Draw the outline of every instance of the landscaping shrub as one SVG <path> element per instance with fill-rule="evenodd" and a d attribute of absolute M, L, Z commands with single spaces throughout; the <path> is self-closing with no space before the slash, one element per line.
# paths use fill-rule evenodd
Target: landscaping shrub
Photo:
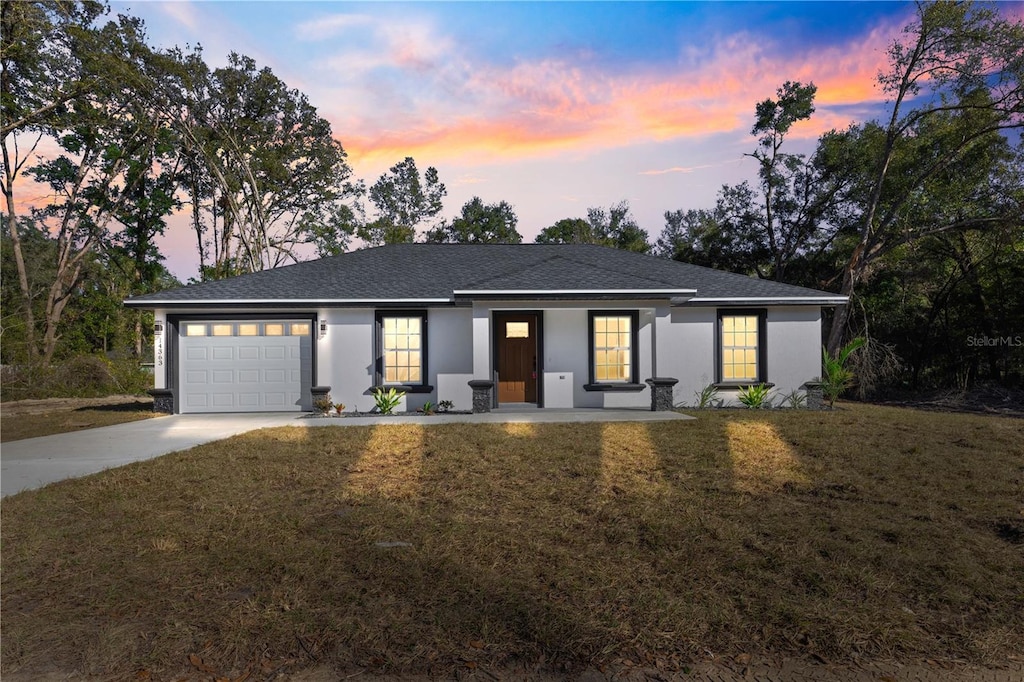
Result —
<path fill-rule="evenodd" d="M 126 358 L 111 360 L 98 356 L 79 355 L 52 364 L 32 363 L 4 366 L 0 375 L 0 397 L 4 401 L 29 399 L 101 397 L 118 394 L 142 394 L 153 385 L 152 375 L 144 369 L 136 359 Z"/>

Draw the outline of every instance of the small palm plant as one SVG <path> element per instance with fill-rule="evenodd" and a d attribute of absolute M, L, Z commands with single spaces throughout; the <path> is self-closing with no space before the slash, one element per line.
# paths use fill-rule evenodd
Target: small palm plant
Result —
<path fill-rule="evenodd" d="M 747 386 L 745 386 L 739 389 L 737 398 L 739 402 L 751 409 L 763 409 L 771 407 L 771 401 L 769 397 L 772 391 L 771 387 L 763 383 Z"/>
<path fill-rule="evenodd" d="M 377 410 L 382 414 L 387 415 L 391 415 L 402 399 L 407 394 L 403 391 L 401 392 L 392 387 L 386 392 L 383 387 L 379 387 L 374 390 L 373 396 Z"/>
<path fill-rule="evenodd" d="M 846 364 L 851 354 L 865 344 L 865 338 L 857 337 L 852 340 L 839 351 L 836 357 L 831 357 L 824 346 L 822 352 L 823 360 L 822 393 L 829 403 L 830 408 L 834 407 L 834 403 L 842 393 L 854 384 L 854 372 L 847 368 Z"/>

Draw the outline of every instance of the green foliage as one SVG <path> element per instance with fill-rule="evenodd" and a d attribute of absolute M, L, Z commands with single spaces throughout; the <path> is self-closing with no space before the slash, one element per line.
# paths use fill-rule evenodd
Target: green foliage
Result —
<path fill-rule="evenodd" d="M 782 403 L 783 405 L 792 409 L 804 409 L 807 405 L 807 398 L 806 393 L 798 389 L 794 389 L 784 396 Z"/>
<path fill-rule="evenodd" d="M 699 409 L 706 409 L 712 407 L 717 407 L 721 405 L 722 401 L 719 397 L 719 388 L 713 384 L 708 384 L 699 391 L 695 392 L 696 406 Z"/>
<path fill-rule="evenodd" d="M 841 349 L 834 357 L 828 353 L 827 348 L 823 348 L 822 353 L 823 362 L 822 389 L 824 397 L 828 400 L 830 407 L 834 407 L 834 403 L 842 393 L 853 385 L 854 373 L 846 365 L 852 353 L 863 346 L 865 342 L 864 338 L 859 337 L 852 340 Z"/>
<path fill-rule="evenodd" d="M 969 2 L 918 3 L 916 19 L 904 29 L 904 35 L 890 46 L 888 67 L 878 75 L 891 112 L 883 121 L 851 126 L 849 130 L 824 136 L 822 144 L 838 162 L 848 181 L 838 218 L 849 231 L 849 245 L 840 270 L 842 277 L 840 293 L 853 296 L 876 270 L 875 264 L 894 249 L 927 236 L 983 227 L 1007 220 L 1020 224 L 1020 203 L 997 185 L 976 184 L 969 173 L 960 180 L 961 165 L 970 166 L 989 155 L 985 149 L 1003 139 L 1003 130 L 1020 129 L 1024 106 L 1024 56 L 1024 22 L 1008 20 L 990 6 Z M 850 329 L 851 305 L 837 306 L 826 346 L 835 354 Z"/>
<path fill-rule="evenodd" d="M 419 411 L 426 415 L 430 415 L 434 414 L 437 410 L 437 406 L 432 402 L 428 400 L 423 405 L 418 411 Z"/>
<path fill-rule="evenodd" d="M 632 214 L 628 202 L 622 201 L 606 210 L 599 207 L 588 208 L 586 221 L 578 218 L 560 220 L 553 225 L 543 230 L 535 239 L 535 243 L 552 244 L 595 244 L 644 253 L 649 252 L 652 248 L 646 231 L 640 228 Z"/>
<path fill-rule="evenodd" d="M 369 190 L 369 199 L 377 208 L 378 218 L 357 230 L 359 238 L 371 245 L 412 242 L 415 238 L 417 227 L 427 220 L 436 217 L 443 208 L 443 198 L 447 193 L 445 185 L 441 183 L 436 169 L 430 166 L 421 177 L 413 157 L 407 157 L 379 178 Z"/>
<path fill-rule="evenodd" d="M 435 243 L 453 243 L 470 244 L 491 243 L 518 244 L 522 242 L 522 237 L 516 229 L 517 217 L 511 205 L 504 201 L 486 206 L 479 197 L 474 197 L 464 205 L 460 216 L 448 223 L 443 223 L 427 233 L 425 241 Z"/>
<path fill-rule="evenodd" d="M 94 355 L 78 355 L 56 363 L 28 363 L 4 366 L 0 383 L 3 401 L 30 399 L 101 397 L 120 394 L 141 395 L 154 386 L 152 374 L 141 366 L 136 359 L 128 358 L 110 360 Z"/>
<path fill-rule="evenodd" d="M 602 242 L 600 236 L 594 234 L 593 227 L 590 223 L 581 218 L 567 218 L 558 220 L 555 224 L 543 229 L 535 239 L 535 243 L 544 244 L 598 244 Z"/>
<path fill-rule="evenodd" d="M 393 387 L 387 390 L 382 387 L 378 387 L 374 389 L 373 395 L 376 408 L 379 413 L 386 415 L 390 415 L 399 404 L 406 394 L 404 391 L 398 391 Z"/>
<path fill-rule="evenodd" d="M 738 392 L 737 398 L 740 403 L 751 409 L 765 409 L 771 407 L 770 395 L 773 390 L 768 386 L 762 383 L 760 384 L 741 387 Z"/>
<path fill-rule="evenodd" d="M 341 415 L 346 407 L 345 403 L 333 403 L 332 407 L 337 415 Z"/>

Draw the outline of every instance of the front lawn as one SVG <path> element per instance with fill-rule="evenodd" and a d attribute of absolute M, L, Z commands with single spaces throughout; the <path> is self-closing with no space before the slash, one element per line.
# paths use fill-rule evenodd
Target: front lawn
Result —
<path fill-rule="evenodd" d="M 541 661 L 578 666 L 623 660 L 669 668 L 713 655 L 808 656 L 835 662 L 923 658 L 994 664 L 1024 649 L 1024 420 L 850 405 L 835 413 L 722 411 L 702 413 L 692 422 L 537 425 L 468 425 L 284 428 L 261 431 L 5 499 L 2 504 L 2 672 L 45 670 L 168 678 L 187 669 L 210 676 L 266 675 L 310 665 L 437 673 Z"/>

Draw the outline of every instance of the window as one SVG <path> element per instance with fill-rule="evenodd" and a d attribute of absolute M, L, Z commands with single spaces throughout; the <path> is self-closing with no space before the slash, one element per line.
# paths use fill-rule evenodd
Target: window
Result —
<path fill-rule="evenodd" d="M 426 386 L 427 377 L 426 358 L 426 313 L 421 311 L 401 311 L 391 312 L 377 312 L 378 359 L 377 364 L 377 384 L 394 384 L 423 387 L 423 390 L 433 390 Z"/>
<path fill-rule="evenodd" d="M 284 336 L 284 325 L 281 323 L 266 323 L 264 326 L 264 336 Z"/>
<path fill-rule="evenodd" d="M 590 385 L 597 387 L 602 384 L 635 384 L 638 361 L 637 337 L 639 316 L 637 311 L 591 311 L 590 316 Z"/>
<path fill-rule="evenodd" d="M 224 323 L 211 324 L 212 334 L 214 336 L 233 336 L 233 324 Z"/>
<path fill-rule="evenodd" d="M 238 336 L 259 336 L 259 324 L 255 323 L 240 323 L 238 326 Z"/>
<path fill-rule="evenodd" d="M 185 324 L 185 335 L 190 337 L 207 336 L 207 328 L 205 324 Z"/>
<path fill-rule="evenodd" d="M 306 336 L 310 334 L 310 324 L 305 322 L 301 323 L 292 323 L 290 326 L 290 336 Z"/>
<path fill-rule="evenodd" d="M 529 322 L 505 322 L 506 334 L 506 338 L 529 338 Z"/>
<path fill-rule="evenodd" d="M 765 364 L 765 322 L 766 316 L 764 311 L 729 311 L 719 313 L 719 352 L 718 373 L 720 382 L 739 384 L 760 383 L 766 381 Z"/>

